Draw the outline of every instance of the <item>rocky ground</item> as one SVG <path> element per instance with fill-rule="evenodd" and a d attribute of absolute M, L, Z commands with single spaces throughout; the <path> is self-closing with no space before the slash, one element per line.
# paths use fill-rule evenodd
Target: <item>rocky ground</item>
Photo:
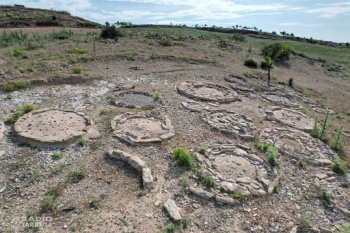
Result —
<path fill-rule="evenodd" d="M 158 59 L 151 59 L 140 51 L 135 62 L 120 54 L 116 58 L 106 52 L 112 49 L 119 54 L 121 48 L 133 48 L 143 37 L 123 39 L 117 44 L 98 44 L 100 53 L 90 63 L 77 63 L 85 69 L 83 75 L 69 75 L 69 68 L 62 68 L 59 61 L 49 61 L 47 66 L 53 71 L 62 72 L 62 78 L 55 78 L 40 71 L 34 74 L 24 71 L 22 79 L 32 80 L 33 88 L 0 94 L 0 230 L 4 232 L 23 232 L 39 230 L 39 232 L 157 232 L 161 231 L 170 232 L 182 230 L 186 232 L 285 232 L 301 230 L 300 219 L 310 220 L 309 232 L 346 232 L 344 226 L 350 222 L 349 175 L 339 175 L 329 170 L 329 164 L 339 156 L 321 141 L 310 136 L 310 123 L 316 115 L 324 117 L 326 109 L 333 107 L 315 101 L 292 88 L 275 83 L 270 89 L 264 88 L 265 83 L 239 61 L 245 45 L 237 44 L 237 51 L 225 53 L 210 45 L 213 41 L 184 41 L 191 48 L 202 48 L 216 54 L 223 54 L 227 57 L 213 62 L 211 58 L 200 60 L 195 49 L 192 55 L 185 54 L 188 48 L 177 46 L 169 49 L 151 45 L 158 50 Z M 38 108 L 73 109 L 88 116 L 101 133 L 100 137 L 61 150 L 49 148 L 39 149 L 18 143 L 11 124 L 1 124 L 11 117 L 15 109 L 27 104 L 33 104 Z M 120 115 L 130 116 L 140 113 L 143 124 L 130 126 L 130 135 L 125 127 L 122 132 L 136 141 L 145 137 L 161 137 L 160 131 L 175 134 L 163 140 L 146 143 L 128 143 L 115 136 L 119 128 L 110 124 Z M 179 166 L 172 154 L 176 147 L 186 148 L 194 157 L 195 166 L 192 170 Z M 255 144 L 259 142 L 275 143 L 278 150 L 276 157 L 279 166 L 274 167 L 266 160 L 266 153 L 256 148 Z M 331 203 L 318 197 L 317 189 L 321 184 L 331 196 Z M 233 82 L 228 77 L 228 70 L 235 70 L 235 75 L 245 79 L 249 84 Z M 126 99 L 127 105 L 119 104 L 126 89 L 139 93 Z M 305 69 L 296 72 L 312 76 L 319 71 L 306 65 Z M 31 216 L 39 217 L 40 228 L 28 227 Z M 7 80 L 14 80 L 4 63 L 2 67 Z M 277 67 L 274 73 L 284 77 L 287 68 Z M 292 113 L 278 112 L 279 116 L 272 114 L 283 109 L 293 109 Z M 304 157 L 305 167 L 298 166 L 297 160 Z M 231 196 L 239 191 L 245 196 L 240 199 Z M 295 57 L 289 62 L 295 67 L 300 66 Z M 301 106 L 309 111 L 305 114 L 298 115 Z M 183 82 L 193 82 L 193 86 L 187 86 L 181 89 Z M 209 184 L 204 177 L 212 176 L 213 184 Z M 146 120 L 152 121 L 152 127 L 147 127 Z M 232 67 L 227 60 L 237 61 Z M 149 93 L 143 101 L 141 93 Z M 156 97 L 154 102 L 148 100 L 150 96 Z M 137 107 L 130 108 L 134 99 Z M 164 121 L 166 115 L 172 126 Z M 16 71 L 12 74 L 20 76 L 21 71 Z M 46 197 L 53 194 L 51 203 Z M 12 65 L 18 61 L 6 61 Z"/>

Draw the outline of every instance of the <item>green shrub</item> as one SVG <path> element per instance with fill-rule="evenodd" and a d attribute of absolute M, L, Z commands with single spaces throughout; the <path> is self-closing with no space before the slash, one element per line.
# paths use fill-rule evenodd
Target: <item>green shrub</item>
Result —
<path fill-rule="evenodd" d="M 42 204 L 42 209 L 45 211 L 53 210 L 56 207 L 54 206 L 58 203 L 55 202 L 54 195 L 46 195 L 48 196 L 44 196 L 43 205 Z"/>
<path fill-rule="evenodd" d="M 49 195 L 53 195 L 57 197 L 57 196 L 61 195 L 63 191 L 63 187 L 60 185 L 55 185 L 57 186 L 50 187 L 49 191 L 48 192 Z"/>
<path fill-rule="evenodd" d="M 173 45 L 173 41 L 169 38 L 163 37 L 161 39 L 157 41 L 160 45 L 165 46 L 171 46 Z"/>
<path fill-rule="evenodd" d="M 70 175 L 70 177 L 71 177 L 73 181 L 77 181 L 82 179 L 87 175 L 87 171 L 83 168 L 78 168 L 74 166 L 73 170 Z"/>
<path fill-rule="evenodd" d="M 298 223 L 301 227 L 305 227 L 307 228 L 311 226 L 311 221 L 310 216 L 306 215 L 302 215 L 299 219 L 298 217 Z"/>
<path fill-rule="evenodd" d="M 21 117 L 25 114 L 30 112 L 31 111 L 35 109 L 35 105 L 26 105 L 16 109 L 16 112 L 12 115 L 8 121 L 8 123 L 13 124 Z"/>
<path fill-rule="evenodd" d="M 325 186 L 321 185 L 317 187 L 317 193 L 319 197 L 320 198 L 327 201 L 329 204 L 331 201 L 331 194 L 327 192 L 327 188 Z"/>
<path fill-rule="evenodd" d="M 110 25 L 107 21 L 103 30 L 102 28 L 102 30 L 100 36 L 101 37 L 105 39 L 115 39 L 123 36 L 123 34 L 117 29 L 115 25 L 110 26 Z"/>
<path fill-rule="evenodd" d="M 84 54 L 89 52 L 89 50 L 87 49 L 73 48 L 65 50 L 69 53 L 75 53 Z"/>
<path fill-rule="evenodd" d="M 79 74 L 84 70 L 80 67 L 75 67 L 72 69 L 74 74 Z"/>
<path fill-rule="evenodd" d="M 266 152 L 270 145 L 269 143 L 265 142 L 259 142 L 255 144 L 256 148 L 262 151 Z"/>
<path fill-rule="evenodd" d="M 328 167 L 334 172 L 340 174 L 345 174 L 347 173 L 346 168 L 347 162 L 342 160 L 338 158 L 338 159 L 333 160 L 332 164 Z"/>
<path fill-rule="evenodd" d="M 214 187 L 214 181 L 213 177 L 209 174 L 210 173 L 204 174 L 203 170 L 205 169 L 201 168 L 196 171 L 196 175 L 198 176 L 199 181 L 203 183 L 208 187 Z"/>
<path fill-rule="evenodd" d="M 24 49 L 22 48 L 17 48 L 13 50 L 13 56 L 23 56 L 25 53 Z"/>
<path fill-rule="evenodd" d="M 188 174 L 185 174 L 181 176 L 180 182 L 183 187 L 187 187 L 189 184 L 188 177 L 189 179 Z"/>
<path fill-rule="evenodd" d="M 78 142 L 81 146 L 85 146 L 86 145 L 88 141 L 83 137 L 79 138 Z"/>
<path fill-rule="evenodd" d="M 2 85 L 2 89 L 6 91 L 15 91 L 21 89 L 27 89 L 29 86 L 29 84 L 22 81 L 17 81 L 16 83 L 10 84 L 4 84 Z"/>
<path fill-rule="evenodd" d="M 159 92 L 155 92 L 155 96 L 154 99 L 156 100 L 160 100 L 160 93 Z"/>
<path fill-rule="evenodd" d="M 233 195 L 232 193 L 232 198 L 237 200 L 242 201 L 246 198 L 244 194 L 240 191 L 237 192 L 236 191 Z"/>
<path fill-rule="evenodd" d="M 205 148 L 201 148 L 199 151 L 199 154 L 205 155 L 206 153 L 206 149 Z"/>
<path fill-rule="evenodd" d="M 34 67 L 29 67 L 26 69 L 30 72 L 34 72 L 35 71 Z"/>
<path fill-rule="evenodd" d="M 97 209 L 100 205 L 101 198 L 96 198 L 98 199 L 93 198 L 89 203 L 91 208 L 96 208 Z"/>
<path fill-rule="evenodd" d="M 300 108 L 300 112 L 304 113 L 305 115 L 307 113 L 307 109 L 303 107 L 304 108 Z"/>
<path fill-rule="evenodd" d="M 10 94 L 6 94 L 8 95 L 4 98 L 7 99 L 12 99 L 14 97 Z"/>
<path fill-rule="evenodd" d="M 55 72 L 55 77 L 58 78 L 59 78 L 63 75 L 58 71 Z"/>
<path fill-rule="evenodd" d="M 244 60 L 244 65 L 249 66 L 247 67 L 252 67 L 257 68 L 258 64 L 257 61 L 252 58 L 248 58 Z"/>
<path fill-rule="evenodd" d="M 54 160 L 58 160 L 62 158 L 62 152 L 60 151 L 55 151 L 53 154 L 53 158 Z"/>
<path fill-rule="evenodd" d="M 269 155 L 267 158 L 268 162 L 274 167 L 277 167 L 281 164 L 278 163 L 273 155 Z"/>
<path fill-rule="evenodd" d="M 266 151 L 269 156 L 272 156 L 270 155 L 274 156 L 278 154 L 278 151 L 274 144 L 273 145 L 269 145 L 268 149 Z"/>
<path fill-rule="evenodd" d="M 267 45 L 265 45 L 262 49 L 262 55 L 265 56 L 270 56 L 272 60 L 276 60 L 274 61 L 280 60 L 284 60 L 289 59 L 290 54 L 292 50 L 291 46 L 287 45 L 282 45 L 281 43 L 275 42 L 276 43 L 271 43 Z"/>
<path fill-rule="evenodd" d="M 263 61 L 262 59 L 260 67 L 263 68 L 267 68 L 267 63 L 264 59 Z"/>
<path fill-rule="evenodd" d="M 92 60 L 90 56 L 84 56 L 80 58 L 86 62 L 91 61 Z"/>
<path fill-rule="evenodd" d="M 216 132 L 220 131 L 220 127 L 215 125 L 212 125 L 211 128 L 213 131 L 218 131 Z"/>
<path fill-rule="evenodd" d="M 177 147 L 173 152 L 174 157 L 177 159 L 179 165 L 181 166 L 185 166 L 189 169 L 191 169 L 193 168 L 193 164 L 192 159 L 190 155 L 186 149 L 181 147 Z"/>
<path fill-rule="evenodd" d="M 301 157 L 297 162 L 297 165 L 301 167 L 305 167 L 306 164 L 305 163 Z"/>
<path fill-rule="evenodd" d="M 61 63 L 63 67 L 67 67 L 68 65 L 68 63 L 67 62 L 63 62 Z"/>
<path fill-rule="evenodd" d="M 291 87 L 293 87 L 293 83 L 294 79 L 295 78 L 291 77 L 288 79 L 288 85 Z"/>
<path fill-rule="evenodd" d="M 137 86 L 137 84 L 135 83 L 132 84 L 132 89 L 135 89 Z"/>
<path fill-rule="evenodd" d="M 25 105 L 17 109 L 19 111 L 21 111 L 26 114 L 26 113 L 30 113 L 28 112 L 35 110 L 35 105 L 29 104 L 31 105 Z"/>

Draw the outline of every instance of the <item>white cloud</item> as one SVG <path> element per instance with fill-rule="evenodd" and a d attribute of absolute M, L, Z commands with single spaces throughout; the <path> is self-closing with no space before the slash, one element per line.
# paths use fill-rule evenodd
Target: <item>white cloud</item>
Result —
<path fill-rule="evenodd" d="M 350 2 L 346 3 L 338 3 L 330 4 L 328 5 L 330 6 L 321 8 L 315 9 L 307 10 L 304 12 L 317 15 L 318 18 L 336 18 L 337 16 L 346 15 L 349 13 L 350 13 Z M 340 6 L 340 5 L 344 5 L 345 6 Z"/>
<path fill-rule="evenodd" d="M 277 25 L 286 26 L 294 26 L 309 27 L 320 27 L 323 25 L 319 24 L 310 24 L 294 23 L 280 23 Z"/>

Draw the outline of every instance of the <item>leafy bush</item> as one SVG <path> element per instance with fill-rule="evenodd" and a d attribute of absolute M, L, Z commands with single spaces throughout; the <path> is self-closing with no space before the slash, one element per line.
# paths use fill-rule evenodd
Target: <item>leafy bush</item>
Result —
<path fill-rule="evenodd" d="M 31 105 L 25 105 L 17 109 L 19 111 L 21 111 L 26 114 L 26 113 L 30 113 L 29 112 L 34 110 L 35 109 L 35 105 L 29 104 Z"/>
<path fill-rule="evenodd" d="M 274 156 L 278 154 L 278 151 L 276 147 L 274 146 L 276 145 L 270 145 L 272 146 L 269 145 L 268 149 L 266 151 L 269 156 Z"/>
<path fill-rule="evenodd" d="M 233 195 L 232 193 L 232 198 L 235 199 L 240 200 L 238 201 L 242 201 L 246 198 L 244 194 L 240 191 L 237 192 L 236 191 Z"/>
<path fill-rule="evenodd" d="M 311 225 L 310 221 L 311 222 L 310 216 L 306 215 L 302 215 L 299 219 L 298 217 L 298 222 L 300 226 L 305 227 L 310 227 Z"/>
<path fill-rule="evenodd" d="M 306 164 L 305 163 L 302 159 L 301 157 L 297 162 L 297 165 L 301 167 L 305 167 Z"/>
<path fill-rule="evenodd" d="M 117 29 L 115 25 L 109 26 L 111 25 L 107 22 L 106 21 L 105 27 L 106 28 L 102 29 L 100 36 L 101 37 L 105 39 L 115 39 L 119 37 L 122 37 L 122 33 Z"/>
<path fill-rule="evenodd" d="M 273 155 L 269 155 L 267 158 L 268 162 L 272 165 L 270 166 L 277 167 L 281 164 L 278 163 Z"/>
<path fill-rule="evenodd" d="M 57 203 L 55 202 L 54 195 L 48 195 L 44 197 L 43 203 L 42 207 L 44 211 L 53 210 L 55 206 Z"/>
<path fill-rule="evenodd" d="M 262 59 L 260 67 L 263 68 L 267 68 L 267 63 L 264 59 L 263 61 Z"/>
<path fill-rule="evenodd" d="M 244 36 L 240 35 L 233 35 L 232 38 L 233 40 L 241 42 L 246 42 L 246 38 Z"/>
<path fill-rule="evenodd" d="M 68 63 L 67 62 L 63 62 L 61 63 L 63 67 L 67 67 L 68 65 Z"/>
<path fill-rule="evenodd" d="M 193 164 L 192 159 L 190 155 L 186 149 L 181 147 L 177 147 L 173 152 L 174 157 L 177 159 L 179 165 L 181 166 L 185 166 L 189 169 L 191 169 L 193 168 Z"/>
<path fill-rule="evenodd" d="M 87 140 L 83 137 L 79 138 L 78 142 L 81 146 L 85 146 L 87 144 Z"/>
<path fill-rule="evenodd" d="M 4 98 L 7 99 L 12 99 L 14 97 L 10 94 L 6 94 L 8 95 Z"/>
<path fill-rule="evenodd" d="M 53 159 L 58 160 L 62 158 L 62 152 L 58 151 L 55 151 L 53 154 Z"/>
<path fill-rule="evenodd" d="M 333 160 L 332 164 L 328 167 L 334 172 L 340 174 L 345 174 L 347 173 L 346 168 L 347 162 L 342 160 L 338 158 L 338 159 Z"/>
<path fill-rule="evenodd" d="M 266 142 L 259 142 L 255 144 L 256 148 L 262 151 L 267 151 L 268 147 L 269 149 L 270 144 Z"/>
<path fill-rule="evenodd" d="M 293 87 L 293 83 L 294 79 L 295 78 L 291 77 L 288 79 L 288 85 L 291 87 Z"/>
<path fill-rule="evenodd" d="M 87 171 L 83 168 L 80 168 L 80 169 L 76 167 L 74 167 L 73 170 L 70 175 L 73 181 L 77 181 L 82 179 L 87 175 Z"/>
<path fill-rule="evenodd" d="M 30 72 L 34 72 L 35 71 L 34 67 L 29 67 L 26 69 Z"/>
<path fill-rule="evenodd" d="M 154 96 L 155 100 L 160 100 L 160 93 L 159 92 L 155 92 L 155 98 Z"/>
<path fill-rule="evenodd" d="M 96 198 L 98 199 L 92 198 L 94 199 L 91 199 L 90 203 L 89 203 L 91 208 L 98 208 L 100 205 L 101 198 Z"/>
<path fill-rule="evenodd" d="M 274 43 L 270 43 L 262 48 L 262 55 L 265 56 L 270 56 L 272 60 L 276 60 L 274 61 L 280 60 L 284 60 L 289 59 L 290 54 L 292 50 L 291 46 L 287 45 L 283 45 L 280 43 L 276 42 Z"/>
<path fill-rule="evenodd" d="M 157 41 L 160 45 L 165 46 L 171 46 L 173 45 L 173 41 L 169 38 L 163 37 L 161 39 Z"/>
<path fill-rule="evenodd" d="M 329 204 L 331 201 L 331 194 L 327 192 L 327 188 L 325 186 L 321 185 L 317 187 L 317 193 L 319 197 L 320 198 L 327 201 Z"/>
<path fill-rule="evenodd" d="M 77 53 L 84 54 L 89 52 L 88 49 L 73 48 L 65 50 L 69 53 Z"/>
<path fill-rule="evenodd" d="M 79 74 L 84 70 L 80 67 L 75 67 L 72 69 L 74 74 Z"/>
<path fill-rule="evenodd" d="M 51 195 L 57 196 L 61 195 L 63 191 L 63 187 L 60 185 L 55 185 L 57 186 L 50 187 L 48 194 Z"/>
<path fill-rule="evenodd" d="M 257 68 L 258 64 L 257 61 L 252 58 L 248 58 L 244 60 L 244 65 L 249 66 L 247 67 L 252 67 Z"/>
<path fill-rule="evenodd" d="M 203 170 L 205 169 L 201 168 L 196 172 L 196 173 L 200 182 L 204 183 L 207 187 L 214 187 L 214 180 L 212 176 L 208 173 L 209 174 L 204 174 Z"/>
<path fill-rule="evenodd" d="M 91 61 L 91 57 L 89 56 L 84 56 L 80 58 L 86 62 Z"/>
<path fill-rule="evenodd" d="M 18 111 L 16 112 L 12 115 L 8 121 L 8 123 L 13 124 L 21 117 L 25 114 L 30 112 L 31 111 L 35 109 L 35 105 L 26 105 L 16 109 Z"/>
<path fill-rule="evenodd" d="M 2 89 L 6 91 L 15 91 L 21 89 L 27 89 L 29 86 L 29 84 L 22 81 L 17 81 L 16 83 L 10 84 L 4 84 L 2 85 Z"/>
<path fill-rule="evenodd" d="M 16 57 L 21 56 L 22 56 L 26 53 L 25 52 L 23 48 L 17 48 L 13 50 L 13 56 L 18 56 Z"/>

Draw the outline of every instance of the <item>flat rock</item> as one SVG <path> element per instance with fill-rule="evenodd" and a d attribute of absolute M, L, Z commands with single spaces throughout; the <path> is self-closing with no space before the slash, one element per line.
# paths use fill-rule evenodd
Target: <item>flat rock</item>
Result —
<path fill-rule="evenodd" d="M 216 201 L 222 203 L 232 205 L 240 204 L 238 203 L 240 202 L 231 198 L 217 195 L 215 197 Z"/>
<path fill-rule="evenodd" d="M 204 190 L 200 188 L 195 188 L 191 186 L 189 189 L 192 193 L 203 198 L 208 199 L 212 199 L 214 196 L 215 195 L 211 193 Z"/>
<path fill-rule="evenodd" d="M 315 178 L 316 177 L 321 180 L 326 178 L 329 177 L 325 174 L 315 174 Z"/>
<path fill-rule="evenodd" d="M 153 186 L 153 179 L 152 174 L 150 168 L 146 167 L 143 167 L 142 171 L 143 187 L 146 189 L 151 190 Z"/>
<path fill-rule="evenodd" d="M 87 130 L 88 135 L 90 139 L 100 138 L 99 137 L 101 136 L 99 131 L 97 127 L 95 125 L 91 125 Z"/>
<path fill-rule="evenodd" d="M 132 156 L 128 162 L 129 164 L 139 172 L 142 172 L 142 168 L 146 166 L 146 163 L 140 159 L 140 158 L 136 156 Z"/>
<path fill-rule="evenodd" d="M 165 202 L 164 207 L 167 211 L 169 215 L 172 219 L 176 221 L 180 221 L 181 220 L 181 216 L 179 212 L 178 208 L 176 204 L 173 200 L 169 199 Z"/>

